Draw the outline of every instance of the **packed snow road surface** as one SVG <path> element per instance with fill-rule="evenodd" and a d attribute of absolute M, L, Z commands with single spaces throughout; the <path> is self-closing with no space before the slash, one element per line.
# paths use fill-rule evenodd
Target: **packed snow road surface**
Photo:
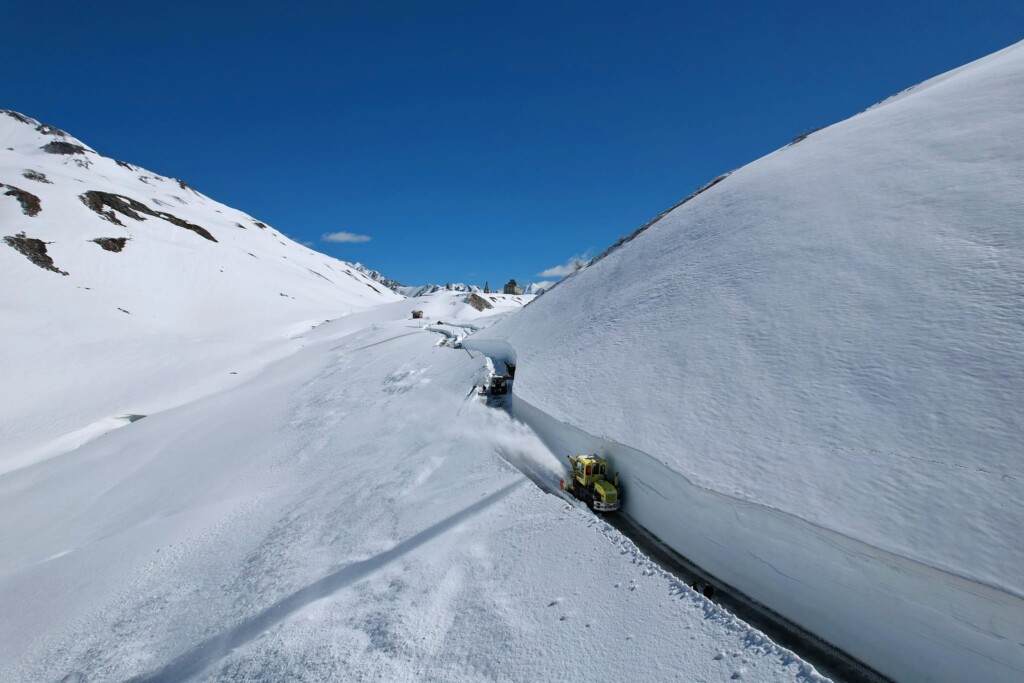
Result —
<path fill-rule="evenodd" d="M 70 452 L 0 476 L 0 548 L 0 680 L 208 680 L 590 680 L 586 663 L 598 659 L 611 680 L 822 680 L 812 667 L 660 570 L 608 524 L 531 486 L 507 461 L 523 460 L 556 476 L 561 464 L 528 429 L 466 395 L 486 374 L 483 359 L 436 346 L 439 338 L 407 319 L 410 304 L 400 302 L 322 325 L 299 339 L 305 348 L 224 391 L 114 430 Z"/>

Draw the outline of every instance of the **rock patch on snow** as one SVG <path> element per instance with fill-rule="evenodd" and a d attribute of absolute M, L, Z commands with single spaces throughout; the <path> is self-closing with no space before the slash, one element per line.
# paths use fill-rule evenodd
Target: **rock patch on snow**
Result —
<path fill-rule="evenodd" d="M 61 140 L 53 140 L 40 148 L 51 154 L 64 155 L 70 155 L 83 154 L 87 151 L 85 147 L 76 144 Z"/>
<path fill-rule="evenodd" d="M 89 191 L 80 195 L 81 201 L 89 208 L 105 219 L 115 224 L 124 226 L 114 213 L 117 212 L 139 221 L 145 220 L 140 213 L 155 217 L 161 218 L 175 225 L 191 231 L 212 242 L 218 241 L 204 228 L 166 212 L 155 211 L 144 204 L 133 199 L 120 195 L 97 191 Z M 103 210 L 106 206 L 110 210 Z"/>
<path fill-rule="evenodd" d="M 22 172 L 22 176 L 27 179 L 28 179 L 47 184 L 52 184 L 52 181 L 49 180 L 44 173 L 28 169 L 27 169 Z"/>
<path fill-rule="evenodd" d="M 493 308 L 493 305 L 486 300 L 486 299 L 475 293 L 473 293 L 466 297 L 465 302 L 470 305 L 478 311 L 482 311 Z"/>
<path fill-rule="evenodd" d="M 8 188 L 4 195 L 13 197 L 18 201 L 21 206 L 23 213 L 28 216 L 33 217 L 39 214 L 41 210 L 41 200 L 35 195 L 20 188 L 7 184 L 2 186 Z"/>
<path fill-rule="evenodd" d="M 117 238 L 106 237 L 92 239 L 91 241 L 97 244 L 107 251 L 114 252 L 121 252 L 126 245 L 128 238 L 122 237 Z"/>
<path fill-rule="evenodd" d="M 56 267 L 52 258 L 47 253 L 46 242 L 36 238 L 29 238 L 23 231 L 14 236 L 4 236 L 4 242 L 25 256 L 34 264 L 44 269 L 66 276 L 69 273 Z"/>

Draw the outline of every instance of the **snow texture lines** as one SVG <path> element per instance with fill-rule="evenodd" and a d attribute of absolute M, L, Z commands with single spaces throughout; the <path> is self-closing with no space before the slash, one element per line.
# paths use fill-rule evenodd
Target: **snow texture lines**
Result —
<path fill-rule="evenodd" d="M 506 497 L 522 484 L 521 480 L 501 488 L 444 520 L 433 525 L 396 545 L 391 549 L 366 560 L 350 564 L 278 601 L 261 612 L 248 618 L 234 627 L 197 644 L 157 671 L 131 679 L 139 683 L 151 683 L 181 681 L 197 675 L 225 656 L 286 619 L 312 602 L 328 597 L 337 591 L 358 581 L 425 544 Z"/>

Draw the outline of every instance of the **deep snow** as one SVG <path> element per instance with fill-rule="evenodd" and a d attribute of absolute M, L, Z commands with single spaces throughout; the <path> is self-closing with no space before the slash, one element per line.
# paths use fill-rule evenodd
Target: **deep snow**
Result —
<path fill-rule="evenodd" d="M 415 301 L 407 300 L 342 318 L 300 336 L 301 349 L 230 389 L 142 419 L 69 453 L 0 476 L 0 506 L 10 523 L 0 528 L 0 613 L 17 616 L 0 621 L 0 679 L 53 680 L 76 674 L 91 680 L 239 680 L 592 680 L 591 671 L 579 662 L 597 662 L 610 680 L 821 680 L 812 668 L 653 566 L 625 539 L 597 518 L 535 488 L 506 461 L 528 462 L 554 477 L 561 464 L 528 430 L 469 394 L 487 370 L 484 356 L 438 345 L 441 338 L 408 317 Z"/>
<path fill-rule="evenodd" d="M 504 342 L 518 355 L 514 406 L 555 445 L 610 452 L 625 473 L 626 511 L 701 564 L 798 622 L 897 679 L 1014 681 L 1024 679 L 1024 472 L 1021 397 L 1024 391 L 1024 42 L 920 85 L 738 170 L 545 294 L 521 313 L 480 334 Z"/>
<path fill-rule="evenodd" d="M 544 494 L 509 463 L 554 480 L 562 466 L 529 429 L 479 402 L 472 389 L 488 375 L 488 359 L 447 344 L 524 307 L 533 296 L 490 295 L 482 312 L 462 293 L 441 292 L 405 300 L 354 267 L 308 250 L 247 215 L 206 198 L 180 182 L 102 157 L 73 137 L 20 115 L 1 113 L 0 182 L 16 189 L 0 194 L 0 274 L 5 291 L 0 361 L 5 390 L 0 398 L 0 615 L 0 680 L 589 680 L 591 661 L 613 678 L 660 680 L 823 680 L 811 666 L 663 572 L 610 526 L 556 497 Z M 120 208 L 105 219 L 80 199 L 92 194 Z"/>
<path fill-rule="evenodd" d="M 0 112 L 0 185 L 0 238 L 19 235 L 43 241 L 57 271 L 43 269 L 7 244 L 0 243 L 0 285 L 5 293 L 0 306 L 0 372 L 5 388 L 0 394 L 0 473 L 23 466 L 67 450 L 120 424 L 122 414 L 150 414 L 236 384 L 249 372 L 293 350 L 292 338 L 325 320 L 401 299 L 398 295 L 340 261 L 308 249 L 247 214 L 214 201 L 177 180 L 101 156 L 72 136 L 12 112 Z M 115 211 L 110 221 L 87 207 L 80 197 L 89 192 L 113 193 L 206 230 L 216 241 L 164 219 L 136 212 L 143 221 Z M 6 186 L 37 197 L 40 210 L 31 216 Z M 92 240 L 99 238 L 128 238 L 120 252 L 108 251 Z M 56 141 L 81 152 L 55 155 L 44 150 Z"/>

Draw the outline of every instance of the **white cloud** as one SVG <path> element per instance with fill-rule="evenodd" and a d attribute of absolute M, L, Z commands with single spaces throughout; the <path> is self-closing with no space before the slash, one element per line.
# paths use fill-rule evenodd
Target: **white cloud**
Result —
<path fill-rule="evenodd" d="M 589 259 L 587 253 L 572 257 L 564 264 L 551 267 L 536 274 L 541 277 L 555 277 L 562 278 L 576 271 L 586 264 Z"/>
<path fill-rule="evenodd" d="M 328 242 L 343 243 L 363 243 L 368 242 L 372 239 L 369 235 L 359 234 L 349 232 L 341 231 L 342 232 L 326 233 L 321 236 L 321 239 Z"/>

